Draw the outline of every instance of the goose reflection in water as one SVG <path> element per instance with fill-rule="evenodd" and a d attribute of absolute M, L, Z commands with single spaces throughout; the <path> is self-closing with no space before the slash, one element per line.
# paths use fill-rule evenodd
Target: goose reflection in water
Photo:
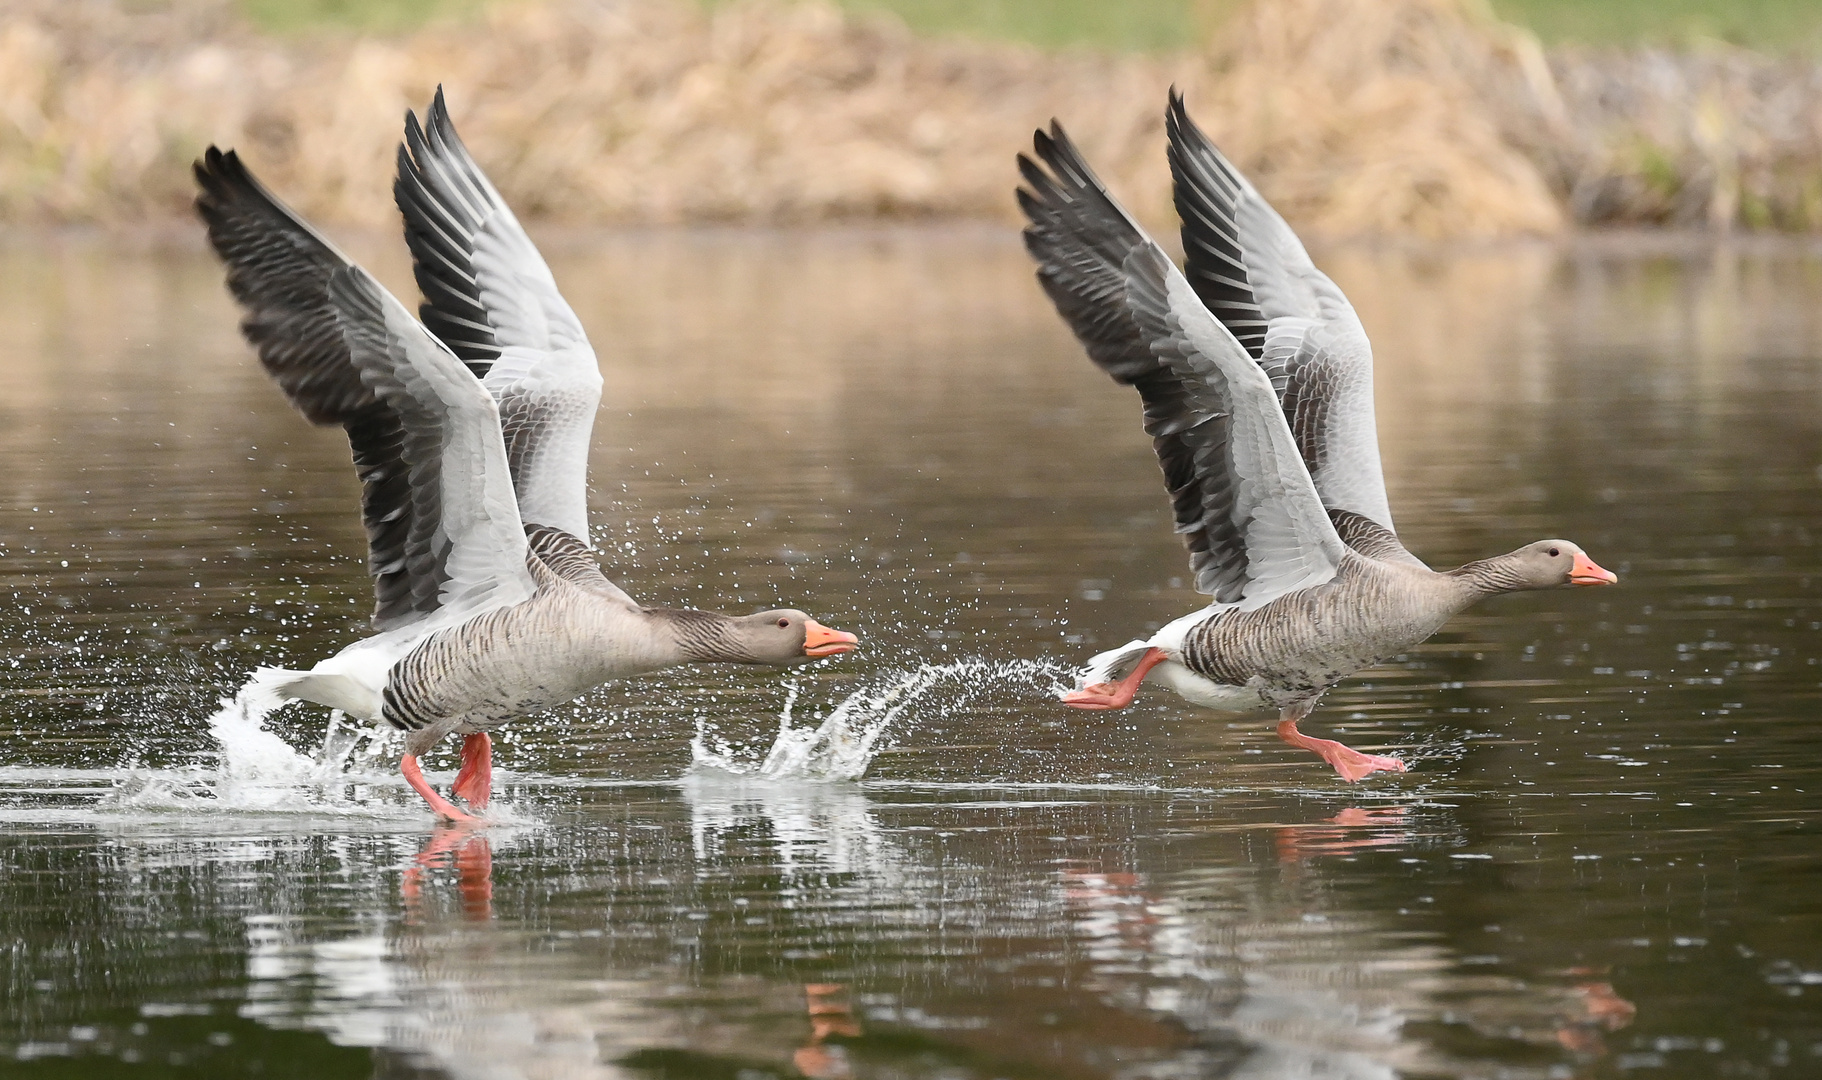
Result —
<path fill-rule="evenodd" d="M 792 1062 L 799 1072 L 813 1080 L 846 1080 L 854 1074 L 845 1047 L 829 1041 L 835 1039 L 858 1039 L 861 1034 L 860 1024 L 853 1011 L 848 986 L 840 983 L 807 983 L 805 987 L 806 1009 L 811 1025 L 809 1040 L 793 1054 Z"/>
<path fill-rule="evenodd" d="M 1089 984 L 1132 1008 L 1165 1012 L 1195 1035 L 1179 1054 L 1210 1074 L 1238 1080 L 1309 1076 L 1387 1080 L 1407 1072 L 1476 1076 L 1471 1061 L 1456 1059 L 1431 1033 L 1442 1024 L 1537 1049 L 1559 1046 L 1571 1060 L 1513 1076 L 1585 1077 L 1608 1053 L 1606 1036 L 1630 1025 L 1638 1010 L 1596 971 L 1585 967 L 1559 968 L 1537 982 L 1474 972 L 1463 957 L 1426 936 L 1399 932 L 1381 913 L 1336 911 L 1333 875 L 1320 870 L 1321 862 L 1383 848 L 1414 848 L 1428 839 L 1447 842 L 1450 833 L 1416 806 L 1349 807 L 1319 822 L 1270 829 L 1280 868 L 1276 883 L 1236 865 L 1159 877 L 1087 861 L 1071 861 L 1058 870 L 1058 889 L 1075 937 L 1091 960 Z"/>
<path fill-rule="evenodd" d="M 469 824 L 438 827 L 423 848 L 404 871 L 401 880 L 401 893 L 408 923 L 422 921 L 425 881 L 429 871 L 447 866 L 452 862 L 457 871 L 457 887 L 465 917 L 479 922 L 493 919 L 492 847 L 486 832 Z"/>
<path fill-rule="evenodd" d="M 1408 808 L 1399 806 L 1369 808 L 1349 807 L 1319 824 L 1288 826 L 1276 830 L 1275 841 L 1281 863 L 1295 863 L 1317 857 L 1406 844 L 1417 839 L 1417 833 L 1407 825 Z"/>
<path fill-rule="evenodd" d="M 352 935 L 325 938 L 307 922 L 281 921 L 248 940 L 254 1014 L 275 1025 L 311 1027 L 454 1077 L 591 1077 L 743 1071 L 839 1080 L 894 1067 L 972 1075 L 996 1062 L 1090 1077 L 1105 1077 L 1110 1053 L 1150 1074 L 1274 1080 L 1287 1076 L 1388 1080 L 1402 1074 L 1474 1076 L 1485 1057 L 1461 1058 L 1457 1046 L 1497 1046 L 1508 1075 L 1530 1080 L 1586 1074 L 1609 1066 L 1607 1039 L 1632 1021 L 1633 1008 L 1599 970 L 1550 963 L 1548 942 L 1533 957 L 1471 958 L 1465 936 L 1427 917 L 1417 897 L 1358 889 L 1356 857 L 1437 856 L 1460 846 L 1463 827 L 1445 807 L 1347 806 L 1300 823 L 1248 825 L 1186 841 L 1170 855 L 1123 842 L 1128 803 L 1027 804 L 1016 791 L 947 799 L 929 792 L 887 796 L 852 785 L 784 785 L 698 777 L 610 811 L 624 820 L 516 836 L 457 828 L 437 831 L 420 850 L 353 858 L 344 870 L 363 883 L 402 863 L 403 921 L 389 927 L 384 897 L 370 897 Z M 538 865 L 562 866 L 561 887 L 493 896 L 493 855 L 514 861 L 514 881 Z M 1040 834 L 1052 856 L 1048 877 L 1005 865 L 995 856 Z M 995 995 L 977 992 L 986 972 L 1010 973 Z M 998 841 L 977 843 L 988 820 Z"/>

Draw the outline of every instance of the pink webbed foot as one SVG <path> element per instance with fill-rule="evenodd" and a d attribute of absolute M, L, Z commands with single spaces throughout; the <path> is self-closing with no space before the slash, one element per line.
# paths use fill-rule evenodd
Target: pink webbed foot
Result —
<path fill-rule="evenodd" d="M 408 784 L 423 797 L 433 811 L 442 819 L 453 822 L 477 822 L 479 818 L 456 807 L 432 788 L 423 777 L 416 756 L 408 754 L 401 758 L 401 771 Z"/>
<path fill-rule="evenodd" d="M 1288 744 L 1308 750 L 1323 758 L 1347 781 L 1356 782 L 1373 773 L 1383 771 L 1403 773 L 1407 769 L 1402 760 L 1394 757 L 1364 754 L 1335 741 L 1310 737 L 1299 733 L 1295 720 L 1283 720 L 1278 727 L 1278 735 Z"/>
<path fill-rule="evenodd" d="M 1154 667 L 1168 658 L 1162 649 L 1152 648 L 1145 652 L 1129 675 L 1118 683 L 1100 683 L 1065 693 L 1061 698 L 1064 703 L 1079 708 L 1097 710 L 1121 709 L 1130 704 L 1145 676 Z"/>
<path fill-rule="evenodd" d="M 467 736 L 463 746 L 461 767 L 451 789 L 452 793 L 464 799 L 473 811 L 483 811 L 487 808 L 491 793 L 491 740 L 487 733 L 481 732 Z"/>

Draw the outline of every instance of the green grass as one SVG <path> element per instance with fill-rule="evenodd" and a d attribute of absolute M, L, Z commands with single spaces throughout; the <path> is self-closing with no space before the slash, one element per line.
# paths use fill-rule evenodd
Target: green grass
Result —
<path fill-rule="evenodd" d="M 1018 41 L 1049 47 L 1080 46 L 1136 51 L 1178 49 L 1199 43 L 1246 0 L 838 0 L 852 11 L 891 11 L 920 33 Z M 1489 0 L 1500 17 L 1532 29 L 1547 43 L 1691 45 L 1706 40 L 1721 40 L 1773 52 L 1822 52 L 1822 0 Z M 273 32 L 292 33 L 327 27 L 377 33 L 407 29 L 437 19 L 470 17 L 491 0 L 239 0 L 254 24 Z M 711 6 L 728 0 L 697 0 Z"/>
<path fill-rule="evenodd" d="M 1019 41 L 1048 47 L 1083 46 L 1132 51 L 1168 50 L 1193 45 L 1204 35 L 1213 11 L 1227 5 L 1192 0 L 841 0 L 842 6 L 855 11 L 892 11 L 914 30 L 928 34 L 950 34 L 984 39 Z"/>
<path fill-rule="evenodd" d="M 240 8 L 257 27 L 272 33 L 292 34 L 324 29 L 338 29 L 369 33 L 388 33 L 412 29 L 434 21 L 472 17 L 486 6 L 487 0 L 239 0 Z"/>
<path fill-rule="evenodd" d="M 1822 0 L 1490 0 L 1495 11 L 1506 20 L 1531 28 L 1547 43 L 1566 42 L 1601 45 L 1689 45 L 1715 39 L 1771 52 L 1822 51 Z"/>

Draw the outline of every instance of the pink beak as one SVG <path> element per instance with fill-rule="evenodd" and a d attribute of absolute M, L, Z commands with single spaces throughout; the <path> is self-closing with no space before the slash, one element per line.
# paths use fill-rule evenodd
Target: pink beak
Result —
<path fill-rule="evenodd" d="M 1572 584 L 1578 586 L 1596 586 L 1618 583 L 1617 575 L 1601 567 L 1581 553 L 1575 554 L 1569 579 Z"/>

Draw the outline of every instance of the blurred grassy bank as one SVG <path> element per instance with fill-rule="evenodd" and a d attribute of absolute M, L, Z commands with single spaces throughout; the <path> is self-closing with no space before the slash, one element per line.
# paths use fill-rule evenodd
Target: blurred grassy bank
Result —
<path fill-rule="evenodd" d="M 1046 47 L 1075 46 L 1131 51 L 1160 51 L 1193 47 L 1206 41 L 1243 6 L 1245 0 L 840 0 L 846 10 L 864 13 L 890 13 L 919 33 L 1022 42 Z M 1614 47 L 1693 47 L 1714 40 L 1767 52 L 1822 51 L 1822 0 L 1489 0 L 1497 17 L 1533 32 L 1545 43 Z M 239 0 L 242 9 L 256 25 L 273 32 L 294 33 L 325 26 L 389 33 L 422 26 L 434 20 L 472 18 L 488 3 L 512 3 L 524 0 Z M 712 7 L 729 0 L 697 0 Z"/>
<path fill-rule="evenodd" d="M 1050 116 L 1062 117 L 1123 200 L 1155 224 L 1172 218 L 1161 128 L 1165 88 L 1181 86 L 1199 120 L 1293 222 L 1316 233 L 1486 237 L 1553 232 L 1575 222 L 1822 229 L 1822 70 L 1814 58 L 1710 45 L 1682 50 L 1554 44 L 1494 17 L 1480 0 L 1146 0 L 1127 5 L 1068 0 L 848 0 L 848 7 L 804 0 L 11 0 L 0 6 L 0 222 L 129 221 L 187 213 L 190 161 L 210 142 L 239 147 L 269 184 L 321 220 L 385 223 L 400 116 L 443 84 L 474 153 L 524 217 L 570 222 L 798 221 L 883 216 L 1012 216 L 1013 155 Z M 1028 39 L 1104 47 L 1039 48 Z M 1193 45 L 1159 49 L 1174 32 Z M 1552 0 L 1509 0 L 1542 11 Z"/>

